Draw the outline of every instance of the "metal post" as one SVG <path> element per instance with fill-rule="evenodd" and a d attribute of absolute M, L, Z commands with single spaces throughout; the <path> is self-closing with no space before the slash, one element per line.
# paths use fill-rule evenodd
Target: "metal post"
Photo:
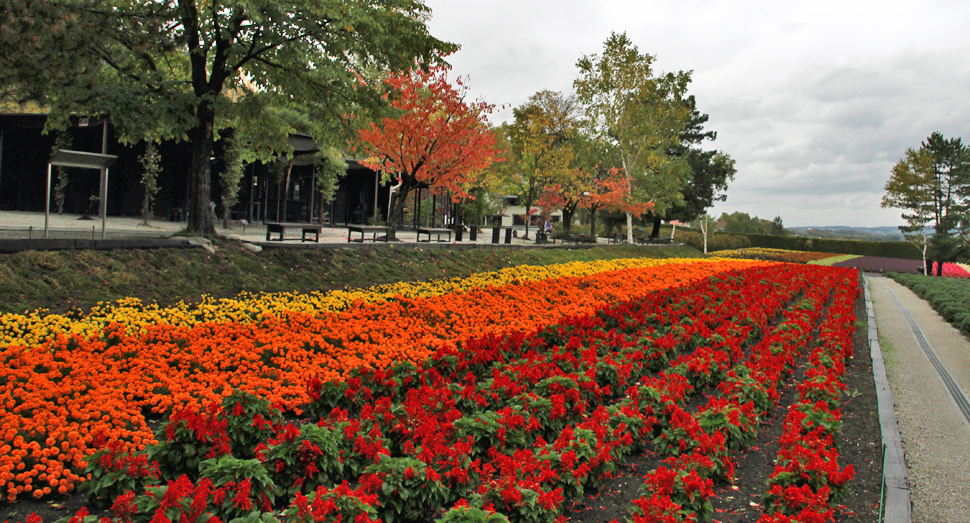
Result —
<path fill-rule="evenodd" d="M 107 210 L 107 201 L 106 197 L 107 193 L 107 169 L 102 170 L 100 193 L 100 208 L 102 219 L 103 228 Z M 103 121 L 102 140 L 102 147 L 101 154 L 107 154 L 108 121 L 106 116 Z"/>
<path fill-rule="evenodd" d="M 0 183 L 2 183 L 2 178 L 3 156 L 3 152 L 4 132 L 4 128 L 0 126 Z"/>
<path fill-rule="evenodd" d="M 379 216 L 378 195 L 379 189 L 380 175 L 378 171 L 375 171 L 375 186 L 373 212 L 373 220 L 376 224 Z M 390 223 L 390 217 L 388 217 L 388 223 Z"/>
<path fill-rule="evenodd" d="M 102 191 L 101 198 L 103 202 L 102 211 L 102 239 L 106 239 L 106 222 L 107 200 L 108 174 L 108 169 L 103 169 L 103 178 Z"/>
<path fill-rule="evenodd" d="M 51 182 L 52 166 L 49 162 L 48 167 L 47 182 L 47 186 L 45 202 L 45 219 L 44 238 L 48 239 L 50 198 Z"/>

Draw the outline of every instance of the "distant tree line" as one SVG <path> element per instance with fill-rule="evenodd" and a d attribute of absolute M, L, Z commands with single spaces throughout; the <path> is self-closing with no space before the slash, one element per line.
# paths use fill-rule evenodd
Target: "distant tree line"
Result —
<path fill-rule="evenodd" d="M 761 219 L 757 216 L 750 216 L 746 213 L 740 212 L 735 212 L 730 214 L 722 213 L 719 221 L 724 221 L 723 231 L 730 233 L 761 234 L 775 236 L 784 236 L 790 233 L 785 229 L 781 216 L 776 216 L 773 220 Z"/>

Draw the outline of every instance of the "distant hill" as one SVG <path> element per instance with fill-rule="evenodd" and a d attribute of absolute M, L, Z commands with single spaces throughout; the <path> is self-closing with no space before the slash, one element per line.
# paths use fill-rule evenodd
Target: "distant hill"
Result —
<path fill-rule="evenodd" d="M 785 227 L 793 235 L 815 238 L 848 239 L 874 241 L 900 241 L 904 239 L 898 228 L 893 226 L 879 227 L 858 227 L 836 226 L 815 226 L 811 227 Z"/>

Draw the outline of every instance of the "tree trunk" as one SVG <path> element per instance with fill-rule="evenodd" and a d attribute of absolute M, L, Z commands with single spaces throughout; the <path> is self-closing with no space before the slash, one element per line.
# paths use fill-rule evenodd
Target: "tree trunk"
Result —
<path fill-rule="evenodd" d="M 196 110 L 198 125 L 192 132 L 191 159 L 189 176 L 190 184 L 187 231 L 191 233 L 206 234 L 215 234 L 214 217 L 210 206 L 211 198 L 211 181 L 210 158 L 213 148 L 214 137 L 213 133 L 215 115 L 213 106 L 211 101 L 201 100 Z"/>
<path fill-rule="evenodd" d="M 571 232 L 571 227 L 574 214 L 575 211 L 569 211 L 563 208 L 563 232 L 567 234 Z"/>
<path fill-rule="evenodd" d="M 389 210 L 386 222 L 387 227 L 389 227 L 387 241 L 397 241 L 396 235 L 397 229 L 397 217 L 400 213 L 402 209 L 407 197 L 411 190 L 411 185 L 402 179 L 402 182 L 397 192 L 392 194 Z"/>
<path fill-rule="evenodd" d="M 632 245 L 634 243 L 633 226 L 633 215 L 627 211 L 626 215 L 627 227 L 627 242 Z"/>
<path fill-rule="evenodd" d="M 705 215 L 700 221 L 700 226 L 703 236 L 703 250 L 704 254 L 708 254 L 708 235 L 709 225 Z"/>
<path fill-rule="evenodd" d="M 590 235 L 595 238 L 596 232 L 596 215 L 597 207 L 590 207 Z"/>
<path fill-rule="evenodd" d="M 529 227 L 531 223 L 531 214 L 532 206 L 530 205 L 526 207 L 525 228 L 525 233 L 523 239 L 528 240 L 529 238 Z"/>
<path fill-rule="evenodd" d="M 288 200 L 289 188 L 291 177 L 291 172 L 293 165 L 293 160 L 291 159 L 287 167 L 285 175 L 285 179 L 283 187 L 282 202 L 282 219 L 278 221 L 284 222 L 288 221 L 287 216 L 287 206 Z"/>
<path fill-rule="evenodd" d="M 654 216 L 653 223 L 653 227 L 651 231 L 650 238 L 659 238 L 660 229 L 662 224 L 662 218 L 658 216 Z"/>

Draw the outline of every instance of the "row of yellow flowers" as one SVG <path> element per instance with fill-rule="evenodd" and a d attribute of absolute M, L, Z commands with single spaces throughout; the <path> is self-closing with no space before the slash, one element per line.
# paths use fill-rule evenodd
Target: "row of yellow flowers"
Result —
<path fill-rule="evenodd" d="M 513 330 L 528 333 L 570 315 L 587 313 L 605 305 L 758 263 L 741 261 L 695 261 L 604 271 L 584 276 L 565 276 L 542 279 L 534 275 L 557 273 L 551 268 L 522 269 L 518 274 L 531 274 L 532 278 L 510 278 L 507 285 L 469 286 L 466 290 L 409 298 L 399 295 L 373 302 L 358 301 L 335 313 L 279 311 L 244 321 L 196 322 L 191 325 L 115 323 L 93 336 L 59 333 L 42 346 L 9 345 L 0 350 L 4 365 L 0 367 L 0 487 L 9 501 L 25 494 L 40 497 L 49 492 L 67 492 L 83 479 L 77 474 L 97 434 L 139 449 L 155 440 L 143 417 L 146 412 L 166 413 L 176 406 L 196 407 L 242 388 L 292 409 L 308 401 L 303 385 L 312 376 L 339 381 L 346 370 L 364 366 L 381 368 L 402 360 L 421 362 L 437 349 L 466 338 Z"/>
<path fill-rule="evenodd" d="M 313 293 L 243 294 L 235 298 L 214 299 L 205 295 L 199 303 L 181 303 L 168 307 L 143 303 L 135 298 L 128 298 L 109 304 L 101 304 L 80 318 L 39 310 L 24 314 L 0 314 L 0 349 L 18 345 L 30 347 L 50 343 L 59 334 L 76 334 L 83 337 L 97 336 L 111 324 L 123 325 L 129 334 L 146 333 L 149 327 L 160 325 L 193 326 L 204 322 L 231 322 L 246 323 L 260 320 L 268 316 L 279 317 L 287 313 L 298 312 L 315 315 L 344 311 L 354 303 L 379 303 L 398 296 L 410 298 L 429 297 L 481 288 L 564 277 L 578 277 L 627 268 L 642 268 L 675 263 L 689 263 L 695 259 L 664 259 L 633 258 L 586 262 L 576 262 L 546 266 L 522 266 L 474 274 L 468 277 L 426 282 L 403 282 L 358 289 L 350 289 Z"/>

